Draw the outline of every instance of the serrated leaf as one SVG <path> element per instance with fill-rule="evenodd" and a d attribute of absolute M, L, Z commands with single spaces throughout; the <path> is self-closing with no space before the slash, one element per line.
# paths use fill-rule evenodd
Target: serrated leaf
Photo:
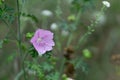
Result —
<path fill-rule="evenodd" d="M 0 6 L 0 18 L 3 20 L 7 21 L 11 23 L 13 22 L 15 18 L 14 13 L 14 9 L 9 6 L 5 4 L 3 4 L 1 8 Z"/>
<path fill-rule="evenodd" d="M 41 65 L 43 66 L 43 70 L 48 71 L 48 72 L 52 70 L 54 67 L 48 63 L 46 62 L 45 62 Z"/>
<path fill-rule="evenodd" d="M 53 73 L 52 73 L 46 76 L 46 79 L 49 80 L 59 80 L 59 77 L 60 73 L 59 72 L 55 72 Z"/>
<path fill-rule="evenodd" d="M 37 17 L 35 15 L 31 14 L 27 14 L 23 12 L 19 14 L 21 14 L 21 16 L 31 18 L 34 22 L 38 23 L 39 21 Z"/>

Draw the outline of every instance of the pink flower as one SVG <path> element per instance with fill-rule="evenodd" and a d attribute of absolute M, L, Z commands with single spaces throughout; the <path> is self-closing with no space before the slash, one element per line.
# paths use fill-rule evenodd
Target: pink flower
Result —
<path fill-rule="evenodd" d="M 45 51 L 49 51 L 53 49 L 54 48 L 52 48 L 55 44 L 53 40 L 53 33 L 47 30 L 40 29 L 36 30 L 36 31 L 34 35 L 30 41 L 33 45 L 36 50 L 39 54 L 40 55 L 44 54 L 45 53 L 47 52 Z"/>

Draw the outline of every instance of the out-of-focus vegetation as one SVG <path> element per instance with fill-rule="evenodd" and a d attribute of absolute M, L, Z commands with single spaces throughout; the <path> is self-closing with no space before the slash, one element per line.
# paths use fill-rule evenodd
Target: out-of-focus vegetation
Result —
<path fill-rule="evenodd" d="M 24 71 L 21 71 L 21 66 L 22 68 L 21 62 L 23 59 L 19 53 L 19 44 L 16 40 L 18 37 L 18 25 L 17 16 L 20 15 L 20 31 L 22 39 L 21 38 L 22 43 L 22 47 L 23 57 L 25 50 L 29 49 L 30 43 L 30 39 L 33 35 L 36 29 L 40 28 L 49 30 L 54 33 L 54 37 L 55 45 L 52 51 L 46 55 L 41 60 L 41 56 L 36 58 L 37 54 L 29 52 L 27 57 L 24 63 L 28 80 L 43 80 L 44 75 L 46 80 L 57 80 L 55 79 L 66 80 L 64 77 L 70 77 L 76 80 L 119 80 L 120 78 L 120 21 L 120 0 L 108 0 L 111 6 L 108 8 L 101 15 L 101 8 L 103 7 L 102 0 L 19 0 L 20 13 L 17 12 L 17 5 L 15 0 L 5 0 L 2 2 L 0 2 L 0 80 L 25 80 L 23 76 Z M 94 23 L 96 20 L 96 16 L 100 14 L 99 20 L 94 26 Z M 48 58 L 52 56 L 50 55 L 54 56 L 52 58 Z M 92 24 L 94 27 L 91 28 Z M 87 32 L 87 36 L 85 35 Z"/>

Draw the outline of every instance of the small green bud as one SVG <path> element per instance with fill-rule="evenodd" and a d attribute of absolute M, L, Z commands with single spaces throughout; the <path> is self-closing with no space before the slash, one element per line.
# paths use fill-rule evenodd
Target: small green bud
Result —
<path fill-rule="evenodd" d="M 84 49 L 83 52 L 83 56 L 88 59 L 92 58 L 92 54 L 88 49 Z"/>
<path fill-rule="evenodd" d="M 71 15 L 70 16 L 69 15 L 67 19 L 69 20 L 67 21 L 74 21 L 75 19 L 75 15 Z"/>
<path fill-rule="evenodd" d="M 9 40 L 5 38 L 3 41 L 4 43 L 8 43 Z"/>
<path fill-rule="evenodd" d="M 93 29 L 90 31 L 94 32 L 96 30 Z"/>
<path fill-rule="evenodd" d="M 65 74 L 62 75 L 62 80 L 67 80 L 67 75 Z"/>
<path fill-rule="evenodd" d="M 27 39 L 28 38 L 34 37 L 33 36 L 34 34 L 29 32 L 26 34 Z"/>

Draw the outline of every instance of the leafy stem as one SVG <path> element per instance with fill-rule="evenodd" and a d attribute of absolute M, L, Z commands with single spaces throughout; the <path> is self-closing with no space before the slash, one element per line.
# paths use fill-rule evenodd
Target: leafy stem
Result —
<path fill-rule="evenodd" d="M 88 37 L 88 36 L 94 32 L 96 30 L 94 30 L 99 21 L 99 19 L 104 12 L 105 8 L 105 6 L 103 6 L 100 11 L 101 13 L 96 16 L 96 20 L 95 21 L 91 21 L 93 22 L 89 25 L 91 26 L 88 26 L 88 30 L 83 36 L 78 39 L 79 41 L 78 42 L 78 46 L 77 44 L 76 49 L 78 49 L 80 45 L 84 42 L 85 42 L 85 41 Z"/>

